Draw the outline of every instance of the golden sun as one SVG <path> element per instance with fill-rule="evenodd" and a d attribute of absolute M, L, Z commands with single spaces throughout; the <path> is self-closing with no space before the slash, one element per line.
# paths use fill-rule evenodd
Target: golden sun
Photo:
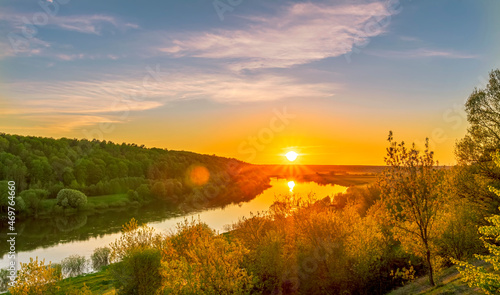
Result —
<path fill-rule="evenodd" d="M 285 155 L 288 160 L 292 162 L 295 161 L 298 155 L 296 152 L 292 151 L 289 152 Z"/>

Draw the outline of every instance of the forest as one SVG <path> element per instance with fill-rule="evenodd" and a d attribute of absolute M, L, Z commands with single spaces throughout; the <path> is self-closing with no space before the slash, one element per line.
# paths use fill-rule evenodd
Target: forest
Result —
<path fill-rule="evenodd" d="M 36 259 L 22 265 L 16 285 L 9 288 L 10 294 L 385 294 L 420 277 L 425 277 L 429 286 L 440 286 L 440 271 L 451 266 L 456 266 L 473 293 L 498 294 L 500 290 L 500 212 L 500 69 L 490 72 L 488 85 L 483 89 L 474 89 L 464 106 L 469 124 L 465 137 L 456 143 L 456 165 L 452 167 L 439 166 L 427 140 L 425 146 L 420 147 L 396 140 L 398 134 L 388 133 L 385 161 L 386 167 L 373 185 L 349 188 L 346 193 L 316 198 L 309 196 L 279 197 L 266 212 L 257 213 L 231 225 L 226 233 L 220 234 L 199 220 L 186 220 L 169 233 L 159 233 L 149 226 L 133 219 L 123 225 L 121 236 L 114 242 L 96 249 L 90 263 L 108 285 L 71 283 L 67 278 L 81 275 L 86 261 L 76 254 L 55 265 Z M 107 142 L 65 139 L 58 140 L 2 134 L 0 138 L 1 179 L 15 180 L 23 192 L 17 199 L 25 203 L 27 214 L 37 212 L 37 199 L 56 199 L 59 207 L 70 206 L 76 190 L 89 198 L 106 194 L 125 193 L 137 204 L 153 197 L 178 204 L 211 205 L 217 203 L 244 201 L 249 192 L 265 188 L 268 178 L 251 165 L 231 159 Z M 198 197 L 211 190 L 218 191 L 213 198 Z M 204 170 L 210 171 L 210 181 L 204 177 Z"/>
<path fill-rule="evenodd" d="M 0 211 L 5 213 L 8 205 L 7 182 L 14 181 L 20 193 L 17 199 L 17 210 L 24 216 L 35 216 L 54 213 L 59 214 L 83 210 L 97 210 L 115 206 L 138 206 L 153 201 L 160 201 L 178 206 L 188 211 L 203 208 L 244 201 L 250 199 L 268 187 L 269 179 L 260 173 L 257 168 L 238 160 L 183 151 L 172 151 L 129 144 L 94 140 L 58 139 L 12 135 L 1 133 L 0 138 L 0 180 L 1 194 Z M 108 199 L 116 201 L 112 204 L 105 204 Z M 104 200 L 94 207 L 95 200 Z M 79 202 L 67 202 L 81 198 Z"/>

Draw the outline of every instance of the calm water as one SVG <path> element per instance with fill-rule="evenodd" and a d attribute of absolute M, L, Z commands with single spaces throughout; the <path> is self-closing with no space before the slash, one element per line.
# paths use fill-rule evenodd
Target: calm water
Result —
<path fill-rule="evenodd" d="M 154 204 L 150 206 L 132 209 L 128 208 L 103 214 L 85 215 L 87 214 L 23 221 L 16 224 L 18 233 L 17 242 L 18 262 L 28 262 L 30 257 L 36 257 L 54 262 L 59 262 L 66 257 L 75 254 L 90 256 L 95 248 L 106 246 L 120 236 L 121 225 L 128 221 L 133 217 L 141 223 L 146 223 L 150 226 L 160 231 L 167 232 L 175 228 L 176 224 L 187 218 L 198 218 L 216 230 L 223 232 L 226 225 L 232 224 L 244 216 L 249 217 L 251 213 L 267 210 L 274 201 L 276 196 L 295 194 L 304 196 L 313 192 L 318 199 L 333 195 L 340 192 L 344 192 L 346 188 L 338 185 L 319 185 L 313 182 L 303 183 L 298 183 L 291 180 L 272 178 L 271 183 L 272 187 L 266 190 L 251 201 L 239 204 L 229 205 L 222 208 L 209 209 L 187 214 L 183 214 L 165 206 Z M 7 243 L 3 242 L 0 246 L 0 254 L 2 258 L 0 262 L 0 268 L 6 267 L 9 262 L 7 255 Z"/>

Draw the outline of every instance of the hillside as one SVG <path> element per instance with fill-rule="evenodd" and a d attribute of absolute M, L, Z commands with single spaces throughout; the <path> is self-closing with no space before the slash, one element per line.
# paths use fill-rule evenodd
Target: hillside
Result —
<path fill-rule="evenodd" d="M 183 205 L 186 210 L 221 205 L 250 199 L 268 187 L 269 178 L 259 174 L 255 166 L 233 159 L 184 151 L 175 151 L 107 141 L 63 138 L 59 139 L 2 134 L 0 136 L 0 179 L 4 181 L 15 181 L 19 197 L 18 208 L 23 215 L 35 215 L 54 209 L 61 209 L 54 206 L 47 208 L 45 200 L 55 199 L 59 191 L 64 188 L 78 190 L 90 197 L 120 194 L 127 194 L 129 201 L 139 205 L 154 200 L 158 200 L 177 205 Z M 0 202 L 0 211 L 5 212 L 7 201 L 4 197 Z"/>

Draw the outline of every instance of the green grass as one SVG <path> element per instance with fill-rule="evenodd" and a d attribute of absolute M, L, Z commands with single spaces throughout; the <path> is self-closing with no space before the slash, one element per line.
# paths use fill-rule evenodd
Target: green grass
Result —
<path fill-rule="evenodd" d="M 87 198 L 87 210 L 115 208 L 127 206 L 131 204 L 126 194 L 112 194 L 110 195 L 91 196 Z M 47 199 L 41 201 L 41 207 L 39 211 L 39 215 L 43 216 L 44 215 L 52 214 L 52 210 L 57 203 L 57 199 Z M 67 213 L 77 212 L 76 209 L 69 208 L 64 210 Z"/>
<path fill-rule="evenodd" d="M 61 295 L 67 294 L 68 290 L 79 290 L 83 288 L 84 284 L 91 290 L 92 294 L 96 294 L 99 295 L 104 294 L 108 295 L 115 294 L 115 289 L 113 283 L 111 279 L 108 275 L 106 271 L 107 267 L 105 267 L 99 272 L 93 273 L 79 276 L 71 278 L 67 278 L 62 280 L 57 283 L 57 286 L 60 287 L 58 292 L 54 294 Z M 4 294 L 12 294 L 8 292 Z"/>
<path fill-rule="evenodd" d="M 92 294 L 115 294 L 113 284 L 111 278 L 107 275 L 106 268 L 99 272 L 80 276 L 72 278 L 68 278 L 63 280 L 58 283 L 58 286 L 62 288 L 60 290 L 57 294 L 66 294 L 64 291 L 71 288 L 79 290 L 83 287 L 84 283 L 92 292 Z"/>

